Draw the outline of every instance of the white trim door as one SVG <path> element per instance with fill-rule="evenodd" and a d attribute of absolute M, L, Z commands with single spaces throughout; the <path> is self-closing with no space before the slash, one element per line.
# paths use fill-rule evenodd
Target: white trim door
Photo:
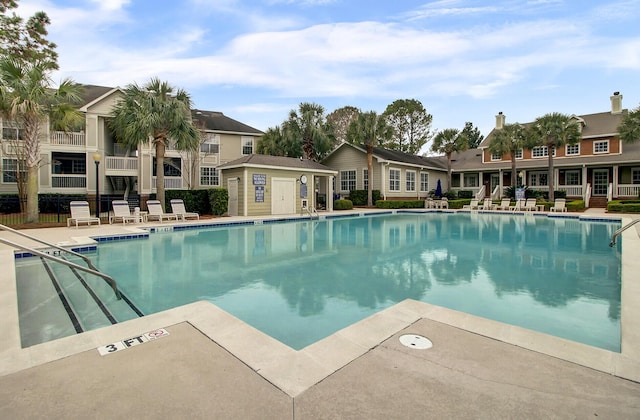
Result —
<path fill-rule="evenodd" d="M 227 180 L 228 192 L 228 212 L 229 216 L 238 216 L 238 178 L 231 178 Z"/>
<path fill-rule="evenodd" d="M 289 178 L 272 178 L 272 215 L 292 214 L 296 214 L 296 180 Z"/>
<path fill-rule="evenodd" d="M 609 169 L 593 169 L 593 196 L 606 196 L 608 191 L 609 179 Z"/>

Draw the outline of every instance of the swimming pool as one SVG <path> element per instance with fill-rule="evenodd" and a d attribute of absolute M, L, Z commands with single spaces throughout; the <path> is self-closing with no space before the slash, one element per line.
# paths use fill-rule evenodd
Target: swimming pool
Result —
<path fill-rule="evenodd" d="M 148 239 L 101 243 L 94 259 L 99 269 L 117 279 L 120 288 L 145 315 L 199 300 L 206 299 L 251 325 L 295 349 L 300 349 L 353 323 L 405 299 L 410 298 L 566 338 L 614 351 L 620 350 L 620 246 L 608 248 L 609 238 L 620 223 L 583 221 L 576 219 L 526 215 L 407 213 L 400 214 L 208 228 L 151 234 Z"/>

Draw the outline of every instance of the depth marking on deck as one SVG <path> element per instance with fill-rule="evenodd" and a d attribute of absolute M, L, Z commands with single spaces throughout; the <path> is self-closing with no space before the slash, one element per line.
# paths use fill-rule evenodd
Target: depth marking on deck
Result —
<path fill-rule="evenodd" d="M 170 335 L 167 330 L 161 328 L 133 337 L 123 340 L 123 341 L 111 343 L 97 348 L 98 352 L 102 356 L 109 354 L 135 346 L 164 337 Z"/>

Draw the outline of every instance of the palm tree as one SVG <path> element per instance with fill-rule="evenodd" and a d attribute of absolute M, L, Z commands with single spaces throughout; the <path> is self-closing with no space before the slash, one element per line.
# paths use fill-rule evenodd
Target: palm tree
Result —
<path fill-rule="evenodd" d="M 447 189 L 450 190 L 452 185 L 451 166 L 451 157 L 454 152 L 460 152 L 466 150 L 468 147 L 468 142 L 465 136 L 457 129 L 444 129 L 435 135 L 431 148 L 432 151 L 438 153 L 443 153 L 447 158 L 447 166 L 448 182 Z"/>
<path fill-rule="evenodd" d="M 27 223 L 38 222 L 38 171 L 41 164 L 40 149 L 41 132 L 42 124 L 48 121 L 58 129 L 64 130 L 82 124 L 82 115 L 71 104 L 78 102 L 80 97 L 80 87 L 70 79 L 64 79 L 57 89 L 51 89 L 52 83 L 48 74 L 51 69 L 50 63 L 39 61 L 32 62 L 6 57 L 0 60 L 0 109 L 6 118 L 14 121 L 22 127 L 24 154 L 25 159 L 24 166 L 27 172 L 26 191 L 26 203 Z"/>
<path fill-rule="evenodd" d="M 640 106 L 631 111 L 627 113 L 623 118 L 618 128 L 619 135 L 622 140 L 626 143 L 632 143 L 640 140 Z"/>
<path fill-rule="evenodd" d="M 299 106 L 299 113 L 291 109 L 288 120 L 283 123 L 283 133 L 285 138 L 285 142 L 295 143 L 301 141 L 303 157 L 309 160 L 319 160 L 333 148 L 335 138 L 331 129 L 331 125 L 327 123 L 324 109 L 321 105 L 313 103 L 301 103 Z"/>
<path fill-rule="evenodd" d="M 368 179 L 367 204 L 369 207 L 373 206 L 373 199 L 372 195 L 373 187 L 373 153 L 374 147 L 380 143 L 391 138 L 393 130 L 387 123 L 385 118 L 377 115 L 376 111 L 370 111 L 365 113 L 359 113 L 356 119 L 349 126 L 347 133 L 347 140 L 351 143 L 360 144 L 364 144 L 367 152 L 367 173 Z"/>
<path fill-rule="evenodd" d="M 555 112 L 549 113 L 537 118 L 529 128 L 529 147 L 543 146 L 547 146 L 548 160 L 548 171 L 549 201 L 554 202 L 554 165 L 553 156 L 557 148 L 567 144 L 577 144 L 581 139 L 581 135 L 579 127 L 576 120 L 565 114 Z"/>
<path fill-rule="evenodd" d="M 510 154 L 511 162 L 511 185 L 515 187 L 517 183 L 516 160 L 516 153 L 525 147 L 527 141 L 525 128 L 521 124 L 515 123 L 513 124 L 506 124 L 503 128 L 495 130 L 489 145 L 489 151 L 493 154 L 500 154 L 498 155 Z"/>
<path fill-rule="evenodd" d="M 142 144 L 147 144 L 150 140 L 155 147 L 156 161 L 156 196 L 164 209 L 165 203 L 164 166 L 165 150 L 170 141 L 175 142 L 176 149 L 181 150 L 197 149 L 199 142 L 199 133 L 192 121 L 190 109 L 192 102 L 188 93 L 156 78 L 152 78 L 148 83 L 141 87 L 134 83 L 127 86 L 123 93 L 123 98 L 117 102 L 113 109 L 113 117 L 110 123 L 117 140 L 132 149 L 136 149 Z"/>

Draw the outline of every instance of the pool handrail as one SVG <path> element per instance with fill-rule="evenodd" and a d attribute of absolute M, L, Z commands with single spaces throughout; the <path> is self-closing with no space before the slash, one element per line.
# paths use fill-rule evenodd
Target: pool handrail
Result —
<path fill-rule="evenodd" d="M 49 254 L 14 242 L 0 237 L 0 242 L 13 247 L 27 251 L 34 254 L 60 263 L 103 278 L 112 288 L 118 300 L 121 300 L 121 295 L 118 289 L 116 281 L 110 276 L 99 271 L 88 257 L 76 252 L 48 242 L 0 224 L 0 229 L 5 230 L 23 237 L 30 239 L 61 251 L 69 253 L 82 259 L 86 262 L 89 268 L 87 268 L 63 259 L 55 257 Z"/>
<path fill-rule="evenodd" d="M 640 223 L 640 218 L 639 218 L 632 221 L 626 225 L 618 229 L 613 233 L 611 241 L 609 245 L 611 247 L 613 247 L 616 243 L 616 238 L 624 231 L 637 223 Z"/>

